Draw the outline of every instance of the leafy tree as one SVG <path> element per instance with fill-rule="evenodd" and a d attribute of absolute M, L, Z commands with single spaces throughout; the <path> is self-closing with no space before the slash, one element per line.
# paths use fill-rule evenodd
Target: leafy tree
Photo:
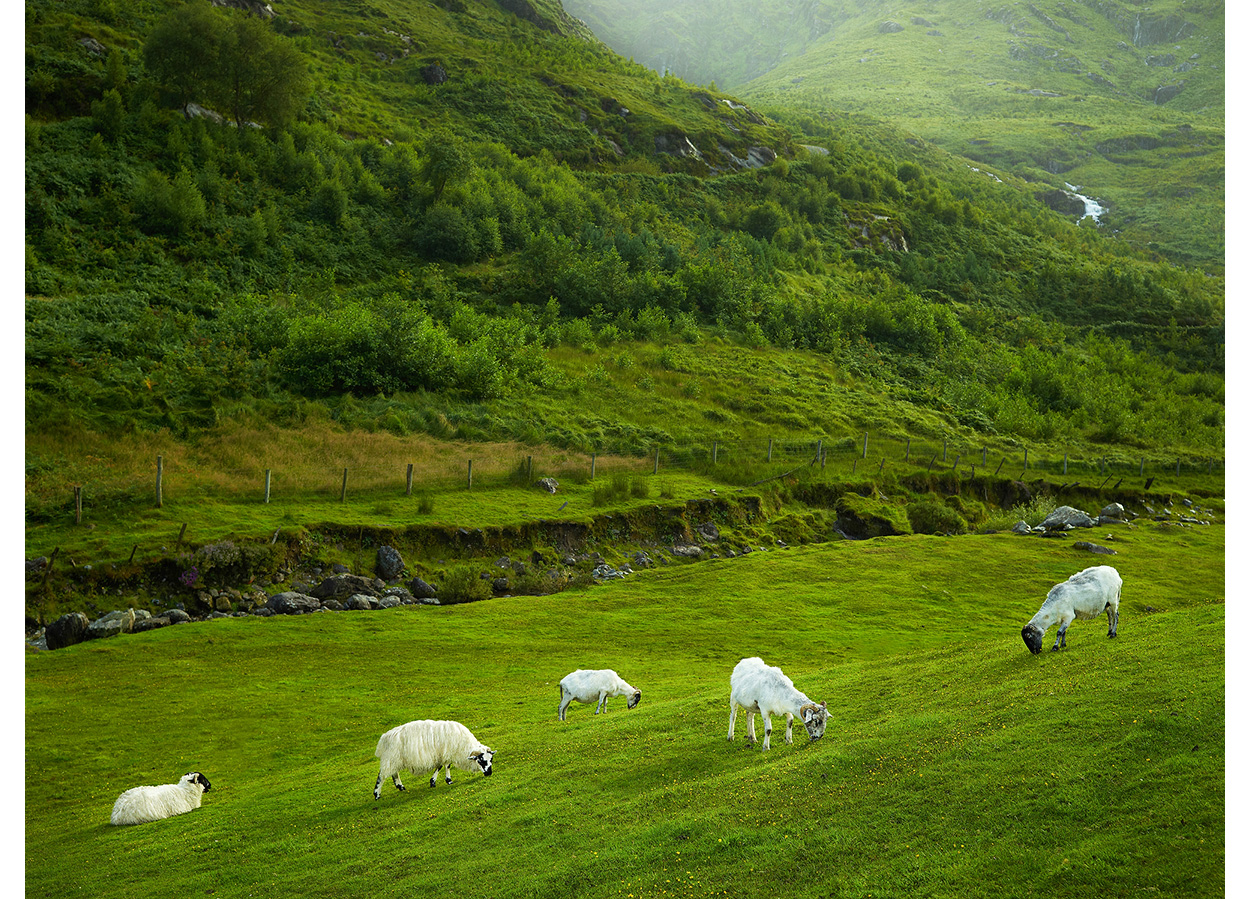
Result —
<path fill-rule="evenodd" d="M 302 55 L 291 42 L 281 37 L 259 18 L 248 16 L 236 19 L 229 34 L 220 72 L 220 90 L 236 124 L 241 128 L 247 121 L 256 120 L 277 126 L 286 124 L 293 120 L 308 98 L 311 88 L 307 65 Z"/>
<path fill-rule="evenodd" d="M 171 90 L 183 109 L 196 98 L 207 99 L 218 80 L 227 43 L 227 30 L 225 16 L 206 3 L 188 3 L 168 14 L 158 22 L 144 43 L 142 54 L 146 68 L 159 82 Z"/>
<path fill-rule="evenodd" d="M 191 2 L 167 15 L 154 28 L 142 48 L 145 64 L 154 77 L 173 92 L 184 109 L 195 98 L 223 104 L 238 127 L 254 119 L 274 126 L 290 123 L 306 101 L 311 89 L 306 62 L 292 43 L 277 34 L 267 23 L 253 16 L 228 16 L 207 5 Z"/>
<path fill-rule="evenodd" d="M 432 190 L 431 202 L 437 204 L 449 183 L 467 175 L 471 169 L 470 158 L 461 140 L 444 128 L 430 134 L 423 145 L 423 161 L 421 167 L 421 177 Z"/>

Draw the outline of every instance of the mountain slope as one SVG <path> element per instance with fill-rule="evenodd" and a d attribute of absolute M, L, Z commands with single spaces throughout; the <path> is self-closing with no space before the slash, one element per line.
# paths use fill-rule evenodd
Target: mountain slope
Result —
<path fill-rule="evenodd" d="M 956 153 L 1062 191 L 1073 185 L 1108 208 L 1103 227 L 1181 262 L 1221 270 L 1224 250 L 1224 4 L 1159 2 L 1146 9 L 1132 3 L 1100 0 L 1065 3 L 1055 0 L 999 5 L 963 0 L 898 7 L 868 0 L 803 4 L 796 8 L 765 2 L 746 7 L 707 2 L 622 4 L 613 0 L 570 0 L 568 6 L 618 51 L 692 81 L 716 83 L 770 109 L 801 110 L 814 116 L 845 110 L 882 118 Z"/>

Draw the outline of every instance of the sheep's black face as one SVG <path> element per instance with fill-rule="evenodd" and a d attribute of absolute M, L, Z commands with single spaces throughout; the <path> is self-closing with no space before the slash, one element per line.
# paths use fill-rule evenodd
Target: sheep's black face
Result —
<path fill-rule="evenodd" d="M 640 702 L 641 696 L 641 691 L 635 691 L 629 698 L 627 702 L 627 709 L 632 709 Z"/>
<path fill-rule="evenodd" d="M 475 752 L 469 757 L 478 763 L 484 776 L 490 776 L 492 772 L 493 751 L 489 750 L 483 752 Z"/>
<path fill-rule="evenodd" d="M 189 776 L 191 783 L 199 784 L 202 788 L 202 792 L 210 791 L 211 785 L 208 779 L 201 772 L 193 772 L 186 776 Z"/>
<path fill-rule="evenodd" d="M 817 705 L 804 706 L 801 712 L 802 720 L 809 734 L 811 740 L 821 739 L 825 731 L 827 723 L 827 705 L 823 702 Z"/>
<path fill-rule="evenodd" d="M 1044 632 L 1031 624 L 1025 626 L 1022 630 L 1021 635 L 1026 645 L 1033 654 L 1040 654 L 1042 647 Z"/>

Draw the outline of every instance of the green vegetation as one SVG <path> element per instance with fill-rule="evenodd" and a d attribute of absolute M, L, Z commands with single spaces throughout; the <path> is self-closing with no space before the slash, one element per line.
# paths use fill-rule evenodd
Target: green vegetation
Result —
<path fill-rule="evenodd" d="M 777 896 L 801 881 L 811 894 L 843 896 L 1134 896 L 1151 889 L 1176 898 L 1217 896 L 1224 888 L 1224 529 L 1146 526 L 1127 533 L 1114 561 L 1126 580 L 1118 639 L 1107 640 L 1104 620 L 1073 625 L 1065 652 L 1030 656 L 1017 633 L 1052 585 L 1090 562 L 1064 543 L 1008 537 L 905 537 L 763 552 L 718 564 L 665 568 L 581 592 L 459 605 L 265 619 L 220 619 L 26 656 L 26 896 L 55 897 L 444 894 L 471 896 Z M 787 746 L 776 731 L 770 753 L 725 740 L 729 673 L 739 657 L 755 654 L 782 667 L 808 695 L 828 702 L 832 721 L 822 741 Z M 497 752 L 491 779 L 463 773 L 431 790 L 415 775 L 402 795 L 387 784 L 373 803 L 376 737 L 397 723 L 423 717 L 460 719 Z M 199 811 L 128 829 L 106 824 L 116 795 L 137 784 L 169 782 L 188 770 L 203 770 L 214 784 Z M 637 709 L 574 707 L 563 725 L 556 721 L 557 681 L 586 664 L 615 667 L 644 693 Z"/>
<path fill-rule="evenodd" d="M 1028 181 L 1037 195 L 1074 185 L 1106 207 L 1100 229 L 1180 263 L 1222 273 L 1224 263 L 1225 3 L 1166 0 L 1143 5 L 1125 0 L 1050 0 L 1008 5 L 956 0 L 892 8 L 866 0 L 828 0 L 799 9 L 769 0 L 748 6 L 713 0 L 674 5 L 663 0 L 569 0 L 568 7 L 618 52 L 697 84 L 713 83 L 752 102 L 757 109 L 818 136 L 814 123 L 846 128 L 844 115 L 871 117 L 931 142 L 987 172 L 1010 172 Z"/>

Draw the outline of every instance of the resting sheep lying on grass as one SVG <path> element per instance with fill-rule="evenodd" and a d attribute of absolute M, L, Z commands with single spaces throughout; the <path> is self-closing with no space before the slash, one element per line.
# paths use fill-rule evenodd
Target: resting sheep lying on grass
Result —
<path fill-rule="evenodd" d="M 727 739 L 733 741 L 737 714 L 740 707 L 748 714 L 748 741 L 755 742 L 754 715 L 758 711 L 764 720 L 765 732 L 762 750 L 770 749 L 771 715 L 784 713 L 786 720 L 785 742 L 792 743 L 792 723 L 796 716 L 802 720 L 812 740 L 819 739 L 824 733 L 827 721 L 827 710 L 825 702 L 816 704 L 794 686 L 792 682 L 779 668 L 766 665 L 758 656 L 741 660 L 735 667 L 731 676 L 731 712 Z"/>
<path fill-rule="evenodd" d="M 558 712 L 558 720 L 565 720 L 566 710 L 572 701 L 586 704 L 597 702 L 595 714 L 599 714 L 600 710 L 606 711 L 606 702 L 608 698 L 618 696 L 628 696 L 627 709 L 633 709 L 640 701 L 641 693 L 622 679 L 612 669 L 592 670 L 579 669 L 565 676 L 560 682 L 561 696 Z"/>
<path fill-rule="evenodd" d="M 1052 652 L 1066 646 L 1066 630 L 1074 619 L 1091 620 L 1106 612 L 1109 624 L 1108 637 L 1113 638 L 1117 636 L 1118 614 L 1122 580 L 1116 569 L 1109 566 L 1095 566 L 1083 570 L 1051 588 L 1042 606 L 1021 631 L 1022 638 L 1033 654 L 1040 653 L 1045 632 L 1052 625 L 1058 622 L 1059 626 Z"/>
<path fill-rule="evenodd" d="M 147 823 L 191 811 L 201 806 L 201 794 L 210 789 L 210 781 L 199 772 L 192 772 L 183 776 L 178 783 L 149 786 L 141 786 L 130 789 L 121 794 L 116 801 L 111 816 L 111 825 L 125 825 Z"/>
<path fill-rule="evenodd" d="M 405 790 L 398 773 L 406 769 L 418 774 L 433 769 L 429 787 L 435 787 L 439 768 L 445 768 L 445 782 L 450 786 L 452 782 L 450 772 L 452 766 L 468 771 L 480 770 L 485 776 L 491 776 L 494 751 L 479 742 L 464 724 L 452 721 L 419 720 L 395 727 L 381 736 L 374 755 L 380 759 L 380 769 L 374 792 L 375 800 L 379 799 L 383 778 L 389 776 L 398 790 Z"/>

